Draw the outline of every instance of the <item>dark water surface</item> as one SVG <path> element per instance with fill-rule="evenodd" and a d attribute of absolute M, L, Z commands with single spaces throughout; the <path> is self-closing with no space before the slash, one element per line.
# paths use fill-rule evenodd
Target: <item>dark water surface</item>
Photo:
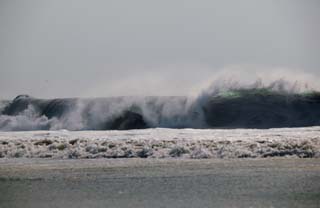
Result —
<path fill-rule="evenodd" d="M 109 207 L 227 207 L 275 207 L 320 207 L 320 159 L 289 159 L 254 159 L 220 160 L 180 160 L 126 159 L 108 159 L 82 160 L 0 159 L 0 208 L 26 207 Z"/>

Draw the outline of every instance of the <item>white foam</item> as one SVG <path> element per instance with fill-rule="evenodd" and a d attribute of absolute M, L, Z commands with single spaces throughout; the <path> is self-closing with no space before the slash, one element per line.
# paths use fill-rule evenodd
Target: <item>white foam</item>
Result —
<path fill-rule="evenodd" d="M 65 130 L 53 131 L 0 132 L 0 157 L 27 157 L 34 158 L 39 157 L 62 158 L 95 158 L 104 157 L 108 158 L 127 157 L 149 157 L 153 158 L 172 157 L 197 158 L 230 158 L 249 157 L 253 158 L 257 157 L 280 156 L 309 157 L 320 157 L 320 127 L 310 127 L 306 128 L 287 128 L 262 130 L 254 129 L 231 129 L 227 130 L 219 129 L 166 129 L 160 128 L 139 130 L 117 131 L 69 131 Z"/>

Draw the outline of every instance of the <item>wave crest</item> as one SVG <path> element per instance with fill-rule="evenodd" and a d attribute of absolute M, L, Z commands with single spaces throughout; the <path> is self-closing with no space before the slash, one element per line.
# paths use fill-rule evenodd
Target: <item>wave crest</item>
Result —
<path fill-rule="evenodd" d="M 61 99 L 39 99 L 24 95 L 19 96 L 10 102 L 3 102 L 0 106 L 0 130 L 6 131 L 27 130 L 55 130 L 59 129 L 78 130 L 121 130 L 159 127 L 164 128 L 261 128 L 313 126 L 320 124 L 320 93 L 311 90 L 306 86 L 302 87 L 297 83 L 289 83 L 282 79 L 265 86 L 260 79 L 251 85 L 242 85 L 237 82 L 221 80 L 221 82 L 217 82 L 196 97 L 123 97 L 80 99 L 75 98 Z"/>

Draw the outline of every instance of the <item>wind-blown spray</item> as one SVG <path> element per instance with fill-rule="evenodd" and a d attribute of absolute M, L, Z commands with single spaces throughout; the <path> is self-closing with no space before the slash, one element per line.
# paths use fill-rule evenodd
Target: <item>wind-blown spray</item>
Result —
<path fill-rule="evenodd" d="M 0 130 L 6 131 L 29 130 L 55 130 L 59 129 L 78 130 L 106 130 L 115 129 L 119 130 L 132 129 L 154 128 L 158 127 L 165 128 L 263 128 L 311 126 L 320 124 L 320 94 L 314 91 L 302 89 L 298 82 L 291 83 L 281 79 L 266 85 L 260 80 L 248 85 L 244 85 L 232 80 L 222 80 L 215 83 L 195 97 L 179 97 L 175 96 L 159 97 L 118 97 L 83 99 L 74 98 L 70 99 L 39 99 L 28 96 L 19 96 L 10 102 L 2 102 L 0 118 Z"/>

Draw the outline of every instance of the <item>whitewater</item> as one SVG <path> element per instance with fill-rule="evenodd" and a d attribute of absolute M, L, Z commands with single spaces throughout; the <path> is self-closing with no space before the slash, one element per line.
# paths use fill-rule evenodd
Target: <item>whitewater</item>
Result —
<path fill-rule="evenodd" d="M 0 101 L 0 158 L 7 158 L 179 158 L 247 158 L 280 157 L 320 158 L 320 92 L 313 90 L 300 90 L 296 84 L 291 84 L 283 80 L 278 80 L 267 85 L 259 82 L 248 85 L 240 85 L 236 83 L 227 83 L 211 86 L 195 97 L 177 96 L 157 97 L 157 96 L 93 98 L 67 98 L 45 99 L 36 98 L 26 95 L 21 95 L 12 100 Z"/>
<path fill-rule="evenodd" d="M 306 128 L 257 129 L 205 129 L 163 129 L 159 128 L 153 129 L 114 131 L 69 131 L 65 130 L 55 131 L 38 131 L 16 132 L 0 132 L 0 157 L 5 158 L 43 158 L 66 159 L 89 158 L 174 158 L 193 159 L 216 158 L 222 159 L 235 158 L 256 158 L 279 157 L 310 158 L 320 158 L 320 127 L 310 127 Z"/>

